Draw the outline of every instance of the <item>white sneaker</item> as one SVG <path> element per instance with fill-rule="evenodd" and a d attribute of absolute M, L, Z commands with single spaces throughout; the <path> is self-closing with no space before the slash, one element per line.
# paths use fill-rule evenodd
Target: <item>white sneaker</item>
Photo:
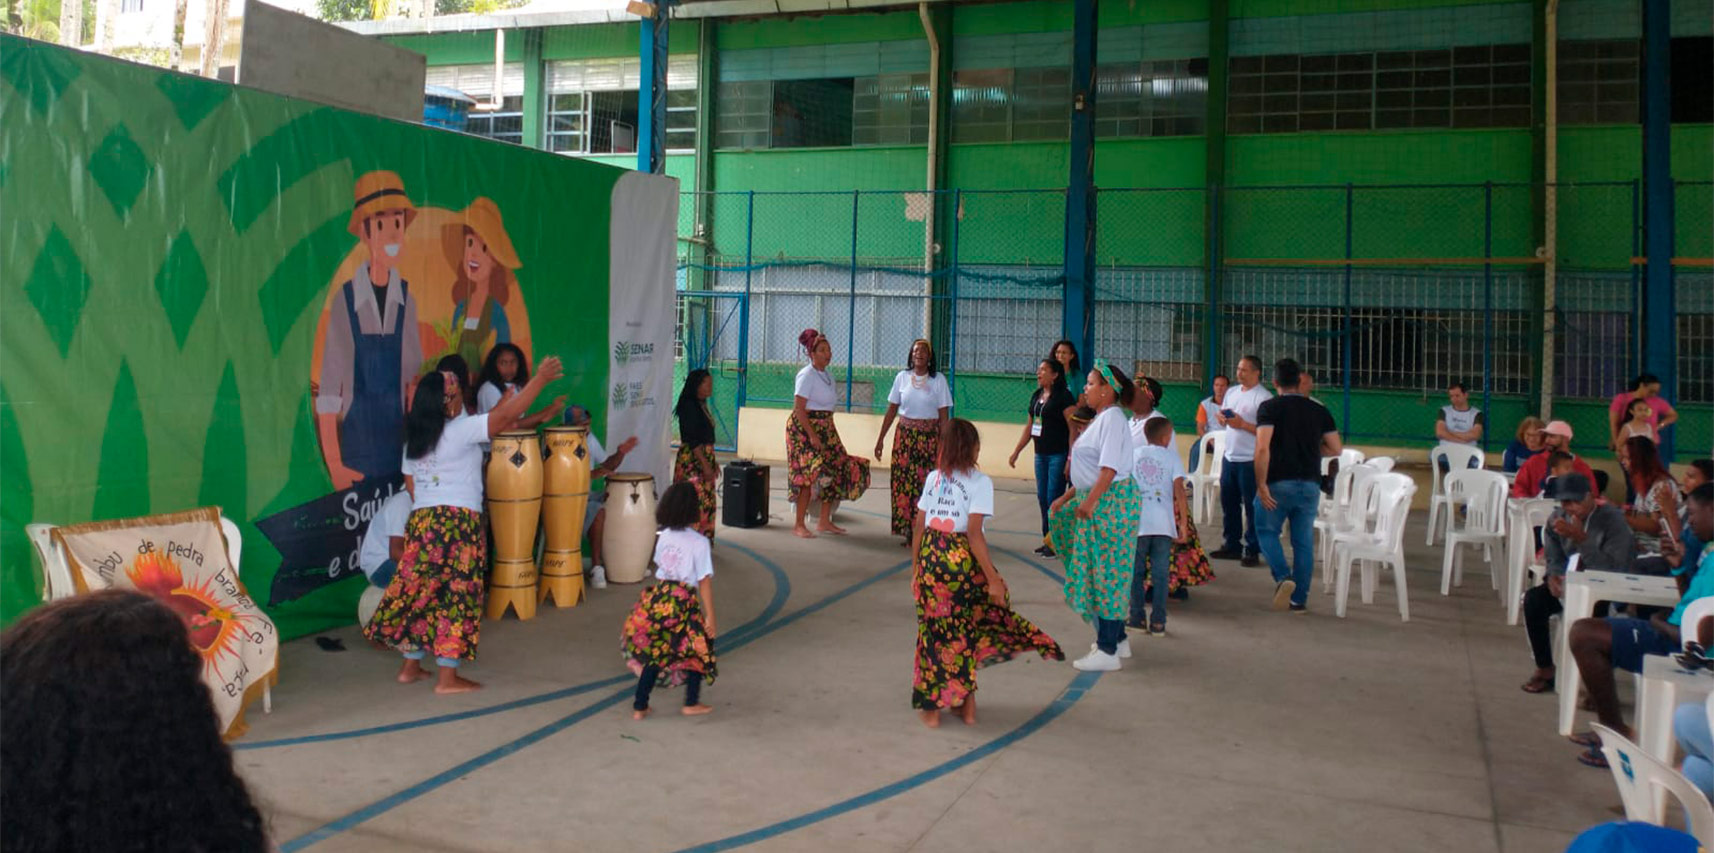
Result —
<path fill-rule="evenodd" d="M 591 587 L 598 589 L 604 589 L 607 585 L 606 575 L 604 567 L 600 565 L 595 565 L 591 571 Z"/>
<path fill-rule="evenodd" d="M 1081 671 L 1096 671 L 1100 672 L 1117 671 L 1121 669 L 1119 656 L 1103 653 L 1098 648 L 1093 650 L 1087 655 L 1073 662 L 1073 667 Z"/>
<path fill-rule="evenodd" d="M 1116 649 L 1116 657 L 1120 659 L 1130 659 L 1132 656 L 1132 651 L 1128 637 L 1118 643 Z M 1098 645 L 1093 643 L 1090 647 L 1091 652 L 1098 651 Z"/>

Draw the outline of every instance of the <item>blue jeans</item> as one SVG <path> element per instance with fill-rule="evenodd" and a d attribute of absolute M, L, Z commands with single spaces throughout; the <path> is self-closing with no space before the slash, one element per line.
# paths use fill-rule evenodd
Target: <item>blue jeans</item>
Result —
<path fill-rule="evenodd" d="M 1687 754 L 1682 768 L 1685 777 L 1706 795 L 1714 799 L 1714 736 L 1711 732 L 1706 706 L 1701 702 L 1680 705 L 1674 712 L 1673 729 L 1679 744 Z"/>
<path fill-rule="evenodd" d="M 1251 513 L 1249 518 L 1245 519 L 1245 510 L 1254 504 L 1256 489 L 1254 466 L 1252 461 L 1235 462 L 1229 459 L 1224 462 L 1220 486 L 1220 499 L 1223 515 L 1224 551 L 1241 552 L 1245 555 L 1255 555 L 1258 550 L 1258 534 L 1255 514 Z"/>
<path fill-rule="evenodd" d="M 460 660 L 455 658 L 449 658 L 437 657 L 436 662 L 439 667 L 446 668 L 456 668 L 460 665 Z M 408 660 L 422 661 L 426 656 L 426 652 L 418 650 L 402 652 L 403 657 Z"/>
<path fill-rule="evenodd" d="M 1049 527 L 1049 507 L 1065 490 L 1065 467 L 1067 458 L 1065 454 L 1035 455 L 1035 473 L 1042 534 L 1047 535 Z"/>
<path fill-rule="evenodd" d="M 1166 536 L 1139 536 L 1131 587 L 1130 610 L 1130 622 L 1134 625 L 1144 624 L 1145 615 L 1145 586 L 1153 585 L 1149 603 L 1152 616 L 1148 621 L 1151 625 L 1165 626 L 1166 621 L 1167 594 L 1170 574 L 1172 537 Z"/>
<path fill-rule="evenodd" d="M 1107 654 L 1115 654 L 1118 643 L 1126 639 L 1124 622 L 1120 620 L 1109 620 L 1096 618 L 1097 634 L 1097 646 L 1099 650 Z"/>
<path fill-rule="evenodd" d="M 388 558 L 369 575 L 369 580 L 372 586 L 384 589 L 388 587 L 397 567 L 397 562 Z"/>
<path fill-rule="evenodd" d="M 1277 507 L 1271 511 L 1264 509 L 1258 497 L 1253 505 L 1261 552 L 1268 564 L 1276 583 L 1290 578 L 1296 584 L 1290 600 L 1293 605 L 1304 605 L 1313 575 L 1315 556 L 1313 524 L 1316 518 L 1321 494 L 1317 481 L 1309 480 L 1283 480 L 1268 485 Z M 1280 536 L 1287 522 L 1291 527 L 1292 560 L 1288 566 Z"/>

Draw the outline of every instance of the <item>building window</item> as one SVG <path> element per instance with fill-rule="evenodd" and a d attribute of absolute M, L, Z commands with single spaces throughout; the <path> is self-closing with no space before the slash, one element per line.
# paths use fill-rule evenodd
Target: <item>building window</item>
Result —
<path fill-rule="evenodd" d="M 727 149 L 765 149 L 769 147 L 770 125 L 773 113 L 772 102 L 772 87 L 770 81 L 721 82 L 717 90 L 716 127 L 716 147 Z"/>
<path fill-rule="evenodd" d="M 1071 69 L 1062 68 L 1023 68 L 1014 70 L 1014 91 L 1012 125 L 1012 141 L 1045 140 L 1064 140 L 1069 138 L 1071 90 Z"/>
<path fill-rule="evenodd" d="M 543 146 L 548 150 L 572 155 L 634 153 L 639 146 L 641 65 L 637 58 L 609 58 L 589 60 L 555 61 L 547 63 L 545 83 L 547 94 Z M 697 101 L 697 61 L 695 56 L 676 56 L 669 58 L 665 148 L 670 152 L 694 151 Z"/>
<path fill-rule="evenodd" d="M 493 64 L 482 64 L 428 67 L 425 84 L 455 89 L 475 99 L 480 107 L 495 105 L 493 109 L 471 109 L 464 130 L 469 133 L 515 144 L 523 144 L 522 124 L 524 79 L 522 63 L 506 63 L 502 68 L 498 98 L 495 98 L 495 70 Z"/>
<path fill-rule="evenodd" d="M 1207 91 L 1207 59 L 1198 58 L 1101 65 L 1097 67 L 1095 135 L 1100 138 L 1197 135 L 1204 132 Z"/>
<path fill-rule="evenodd" d="M 1640 65 L 1640 44 L 1634 39 L 1591 41 L 1562 41 L 1558 46 L 1558 119 L 1565 124 L 1634 124 L 1639 121 Z"/>
<path fill-rule="evenodd" d="M 930 105 L 927 74 L 890 74 L 873 77 L 856 78 L 854 88 L 852 141 L 854 145 L 926 144 Z"/>
<path fill-rule="evenodd" d="M 1530 121 L 1530 46 L 1521 44 L 1462 47 L 1442 50 L 1370 52 L 1300 56 L 1290 54 L 1232 58 L 1227 129 L 1234 134 L 1419 127 L 1527 127 Z"/>
<path fill-rule="evenodd" d="M 121 13 L 136 13 L 144 11 L 143 0 L 121 0 L 120 9 Z"/>
<path fill-rule="evenodd" d="M 952 140 L 959 142 L 1004 142 L 1010 140 L 1010 104 L 1012 95 L 1013 73 L 1011 69 L 954 71 L 954 87 L 951 108 Z"/>
<path fill-rule="evenodd" d="M 1714 37 L 1705 36 L 1675 38 L 1671 40 L 1670 51 L 1671 108 L 1670 121 L 1676 123 L 1714 123 L 1714 75 L 1708 72 L 1714 65 Z"/>

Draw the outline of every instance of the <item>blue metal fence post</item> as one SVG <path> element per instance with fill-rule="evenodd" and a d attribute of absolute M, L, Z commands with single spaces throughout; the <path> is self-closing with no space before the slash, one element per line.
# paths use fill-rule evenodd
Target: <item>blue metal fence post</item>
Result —
<path fill-rule="evenodd" d="M 1344 267 L 1344 309 L 1342 319 L 1341 341 L 1342 393 L 1343 401 L 1341 423 L 1342 437 L 1349 434 L 1351 421 L 1352 366 L 1352 300 L 1353 264 L 1347 263 Z M 1354 256 L 1354 185 L 1347 183 L 1345 195 L 1345 260 L 1350 261 Z"/>
<path fill-rule="evenodd" d="M 1633 178 L 1631 186 L 1631 291 L 1629 375 L 1634 376 L 1643 372 L 1643 331 L 1642 308 L 1643 300 L 1642 279 L 1643 265 L 1636 261 L 1642 256 L 1641 181 Z"/>
<path fill-rule="evenodd" d="M 950 277 L 949 336 L 947 375 L 950 389 L 956 401 L 957 363 L 956 355 L 958 338 L 957 333 L 960 282 L 959 275 L 959 240 L 961 223 L 962 199 L 962 189 L 954 190 L 952 222 L 949 257 L 950 261 L 948 273 Z"/>
<path fill-rule="evenodd" d="M 647 173 L 664 174 L 667 87 L 669 9 L 676 0 L 655 0 L 653 15 L 640 21 L 640 71 L 637 140 L 637 170 Z"/>
<path fill-rule="evenodd" d="M 1483 409 L 1491 425 L 1493 417 L 1491 403 L 1494 341 L 1493 336 L 1492 276 L 1493 202 L 1493 185 L 1491 181 L 1484 184 L 1484 256 L 1483 358 Z M 1491 430 L 1485 427 L 1482 432 L 1481 446 L 1486 453 Z"/>
<path fill-rule="evenodd" d="M 1210 184 L 1207 189 L 1209 211 L 1205 219 L 1207 266 L 1205 288 L 1205 317 L 1202 326 L 1205 337 L 1205 364 L 1203 372 L 1203 387 L 1211 389 L 1213 377 L 1221 371 L 1221 342 L 1222 320 L 1219 309 L 1221 281 L 1220 273 L 1222 220 L 1220 214 L 1222 188 L 1217 184 Z"/>
<path fill-rule="evenodd" d="M 1671 95 L 1670 74 L 1671 12 L 1669 0 L 1645 0 L 1643 5 L 1644 54 L 1643 161 L 1645 216 L 1646 266 L 1644 280 L 1644 370 L 1660 378 L 1663 394 L 1669 403 L 1678 403 L 1676 351 L 1676 310 L 1672 261 L 1674 246 L 1674 187 L 1671 175 Z M 1676 429 L 1660 435 L 1663 460 L 1672 460 Z"/>
<path fill-rule="evenodd" d="M 1092 364 L 1095 353 L 1094 315 L 1095 303 L 1094 272 L 1095 262 L 1096 200 L 1094 186 L 1094 120 L 1096 105 L 1097 0 L 1074 0 L 1074 29 L 1072 67 L 1072 103 L 1070 128 L 1069 171 L 1066 205 L 1063 262 L 1065 277 L 1063 311 L 1064 337 L 1076 342 L 1084 365 Z"/>
<path fill-rule="evenodd" d="M 753 258 L 754 209 L 755 192 L 751 190 L 747 194 L 746 237 L 744 269 L 744 296 L 740 311 L 739 374 L 739 385 L 737 395 L 737 404 L 741 409 L 747 402 L 748 357 L 750 347 L 749 334 L 749 313 L 751 297 Z"/>
<path fill-rule="evenodd" d="M 846 393 L 847 391 L 846 408 L 848 413 L 853 410 L 852 401 L 854 366 L 855 303 L 858 257 L 858 226 L 860 190 L 853 190 L 853 205 L 851 255 L 848 306 L 848 328 L 847 341 L 848 347 Z"/>

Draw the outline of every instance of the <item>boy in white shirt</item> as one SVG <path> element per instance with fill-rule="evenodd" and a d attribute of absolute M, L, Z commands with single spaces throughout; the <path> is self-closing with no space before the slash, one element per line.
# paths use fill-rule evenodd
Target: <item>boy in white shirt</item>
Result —
<path fill-rule="evenodd" d="M 359 566 L 373 586 L 385 589 L 390 583 L 406 543 L 406 525 L 412 509 L 412 497 L 409 491 L 401 489 L 386 500 L 372 518 L 362 540 L 359 555 Z"/>
<path fill-rule="evenodd" d="M 1186 518 L 1185 468 L 1177 453 L 1170 445 L 1173 433 L 1172 422 L 1163 415 L 1148 421 L 1144 428 L 1146 443 L 1136 448 L 1133 475 L 1140 498 L 1141 508 L 1138 529 L 1138 543 L 1131 589 L 1129 628 L 1144 629 L 1147 614 L 1146 631 L 1153 636 L 1164 636 L 1173 541 L 1182 542 L 1187 538 Z M 1152 585 L 1152 607 L 1145 609 L 1145 588 Z"/>

